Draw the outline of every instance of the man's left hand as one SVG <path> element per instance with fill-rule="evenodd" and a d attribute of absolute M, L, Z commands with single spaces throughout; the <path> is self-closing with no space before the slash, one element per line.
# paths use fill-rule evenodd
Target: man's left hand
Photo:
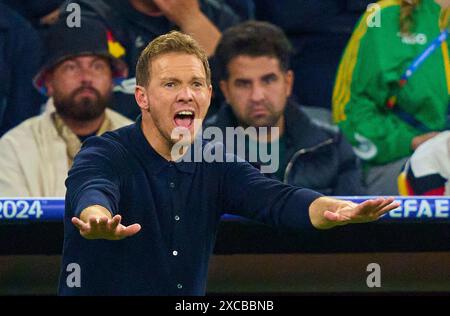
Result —
<path fill-rule="evenodd" d="M 343 201 L 334 211 L 324 211 L 324 217 L 328 220 L 334 222 L 339 225 L 342 225 L 350 223 L 363 223 L 377 220 L 384 214 L 398 207 L 399 203 L 391 203 L 395 200 L 392 198 L 380 198 L 367 200 L 359 204 L 347 201 Z"/>
<path fill-rule="evenodd" d="M 335 199 L 328 197 L 321 197 L 313 202 L 310 207 L 310 216 L 312 224 L 319 229 L 325 229 L 340 225 L 344 225 L 354 223 L 364 223 L 378 220 L 382 215 L 394 209 L 398 208 L 401 204 L 394 202 L 394 198 L 385 198 L 381 197 L 374 199 L 370 199 L 358 204 L 348 201 Z"/>

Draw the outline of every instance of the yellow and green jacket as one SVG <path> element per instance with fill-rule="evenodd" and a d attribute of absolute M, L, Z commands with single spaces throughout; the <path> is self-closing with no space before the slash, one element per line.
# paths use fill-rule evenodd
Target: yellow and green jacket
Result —
<path fill-rule="evenodd" d="M 448 24 L 450 9 L 444 10 L 432 0 L 422 0 L 414 12 L 413 18 L 414 23 L 409 35 L 401 35 L 400 30 L 400 0 L 384 0 L 377 2 L 379 11 L 368 11 L 360 20 L 345 50 L 338 70 L 333 93 L 333 117 L 360 157 L 372 165 L 384 164 L 408 156 L 412 153 L 411 142 L 414 137 L 423 133 L 395 115 L 386 105 L 386 101 L 392 96 L 400 78 L 413 60 L 423 52 Z M 450 81 L 450 65 L 448 49 L 449 38 L 427 58 L 412 76 L 404 87 L 399 91 L 396 106 L 403 111 L 413 115 L 415 119 L 422 123 L 431 130 L 439 131 L 445 129 L 449 103 Z"/>

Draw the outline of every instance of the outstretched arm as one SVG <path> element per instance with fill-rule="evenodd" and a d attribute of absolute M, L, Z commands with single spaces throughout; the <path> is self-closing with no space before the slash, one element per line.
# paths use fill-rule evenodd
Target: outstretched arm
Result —
<path fill-rule="evenodd" d="M 225 172 L 222 178 L 223 213 L 234 214 L 256 220 L 272 226 L 299 229 L 326 229 L 341 225 L 374 221 L 384 214 L 400 206 L 393 198 L 383 198 L 371 199 L 359 204 L 326 196 L 311 190 L 287 185 L 275 180 L 267 178 L 247 162 L 239 162 L 235 163 L 223 164 Z M 233 158 L 227 156 L 228 162 Z"/>
<path fill-rule="evenodd" d="M 107 137 L 92 137 L 85 142 L 82 148 L 75 158 L 74 163 L 68 175 L 66 182 L 67 189 L 66 198 L 66 218 L 78 229 L 81 236 L 87 239 L 95 239 L 118 240 L 131 236 L 139 232 L 141 228 L 139 224 L 125 226 L 121 224 L 122 217 L 119 213 L 120 187 L 122 173 L 126 170 L 125 156 L 120 146 Z M 127 210 L 120 210 L 125 215 Z"/>
<path fill-rule="evenodd" d="M 358 204 L 348 201 L 335 199 L 328 197 L 320 197 L 311 203 L 309 210 L 309 214 L 311 222 L 316 229 L 328 229 L 340 225 L 344 225 L 352 223 L 364 223 L 378 220 L 382 215 L 400 206 L 400 203 L 394 202 L 394 198 L 382 198 L 370 199 Z"/>
<path fill-rule="evenodd" d="M 127 226 L 121 225 L 121 217 L 119 214 L 112 217 L 111 212 L 104 207 L 99 205 L 93 205 L 84 209 L 80 214 L 80 218 L 74 217 L 72 219 L 72 223 L 79 229 L 81 236 L 87 239 L 95 239 L 120 240 L 135 235 L 140 231 L 141 227 L 139 224 L 134 224 Z"/>

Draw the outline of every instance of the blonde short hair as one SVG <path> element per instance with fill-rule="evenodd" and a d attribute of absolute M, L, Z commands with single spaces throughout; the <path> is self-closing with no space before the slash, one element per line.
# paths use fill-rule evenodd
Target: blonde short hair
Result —
<path fill-rule="evenodd" d="M 160 36 L 151 41 L 141 53 L 136 66 L 136 81 L 137 85 L 146 87 L 149 82 L 151 77 L 150 70 L 150 65 L 153 60 L 162 55 L 170 53 L 184 53 L 198 57 L 204 66 L 206 76 L 207 84 L 211 85 L 211 73 L 207 55 L 197 42 L 190 36 L 177 31 L 171 31 L 171 32 Z"/>

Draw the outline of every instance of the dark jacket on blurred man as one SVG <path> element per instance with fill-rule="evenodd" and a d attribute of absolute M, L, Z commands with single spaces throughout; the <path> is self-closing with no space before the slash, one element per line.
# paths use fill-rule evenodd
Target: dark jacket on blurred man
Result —
<path fill-rule="evenodd" d="M 292 185 L 313 189 L 327 195 L 365 195 L 365 189 L 362 182 L 362 176 L 358 158 L 354 154 L 350 145 L 336 128 L 311 120 L 296 102 L 289 100 L 285 110 L 285 130 L 283 135 L 285 146 L 284 154 L 281 154 L 279 163 L 280 173 L 267 173 L 266 175 Z M 235 127 L 240 126 L 230 106 L 225 103 L 218 113 L 206 122 L 206 126 L 215 126 L 224 131 L 226 127 Z M 257 167 L 258 163 L 251 163 Z M 281 177 L 276 176 L 281 173 Z"/>

